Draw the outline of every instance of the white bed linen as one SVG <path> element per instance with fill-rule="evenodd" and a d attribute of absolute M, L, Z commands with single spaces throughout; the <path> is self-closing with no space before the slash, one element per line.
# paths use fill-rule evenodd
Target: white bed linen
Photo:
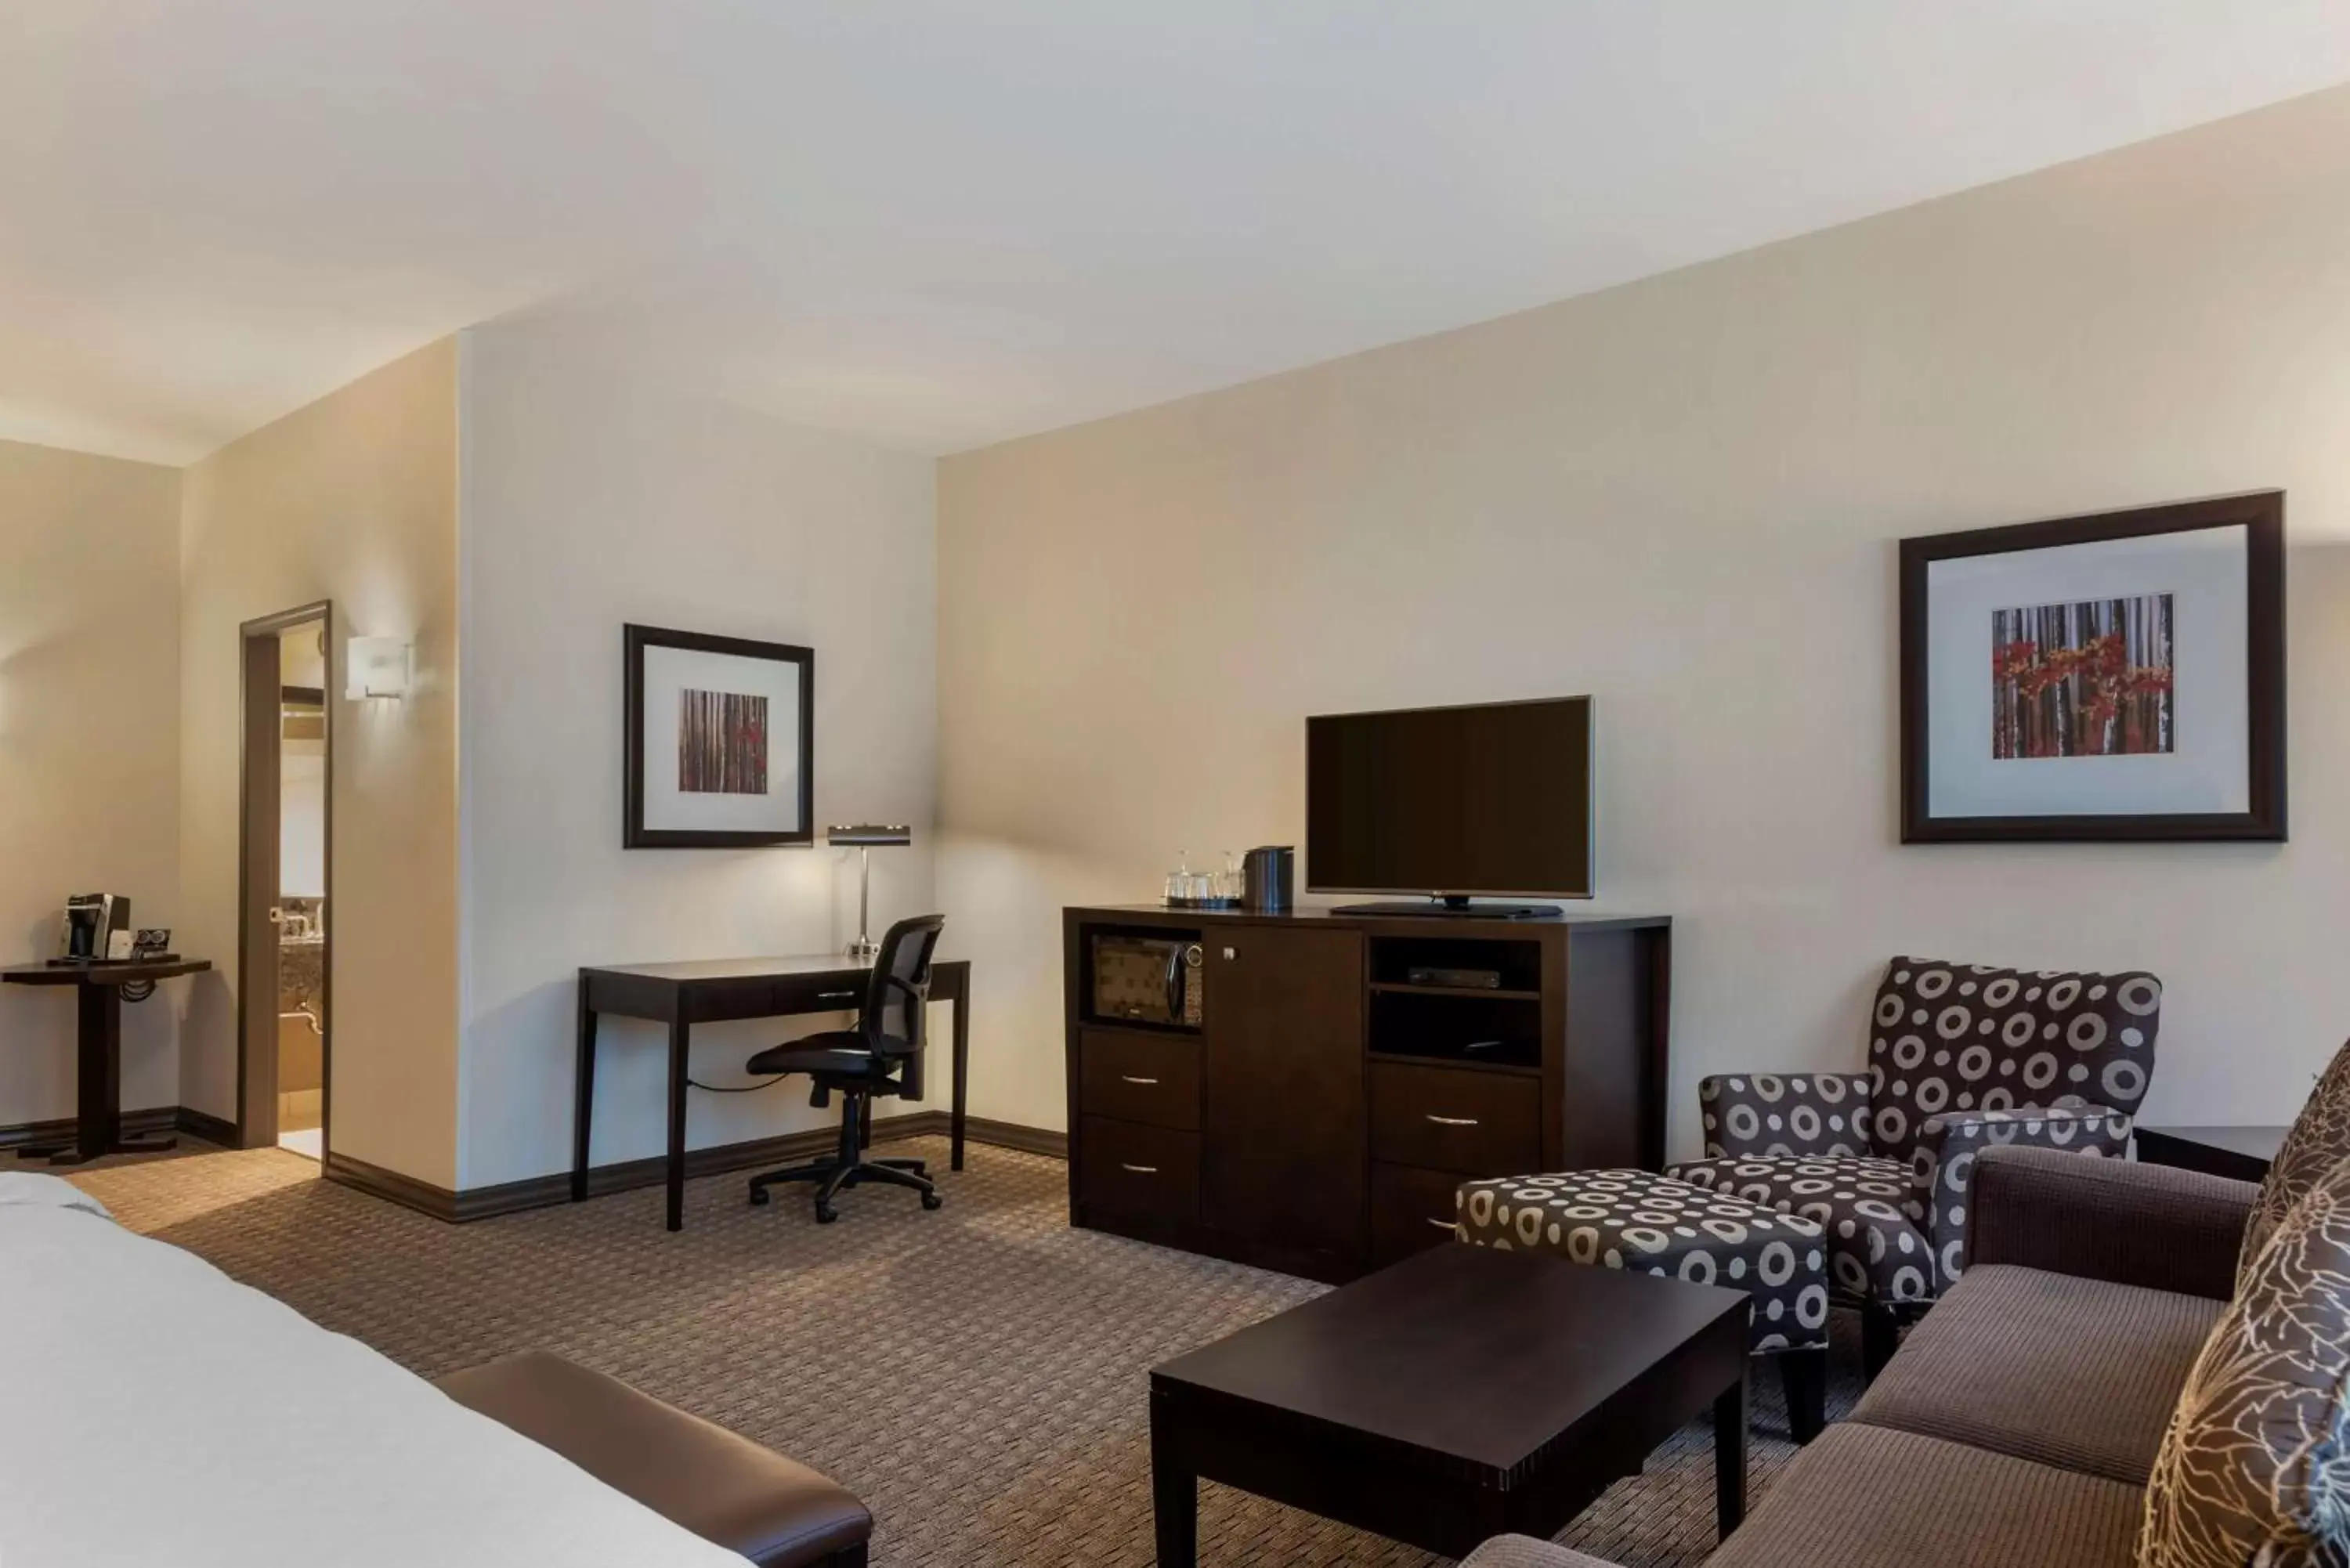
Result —
<path fill-rule="evenodd" d="M 0 1175 L 0 1568 L 110 1568 L 113 1564 L 315 1568 L 743 1568 L 744 1560 L 676 1527 L 541 1446 L 466 1409 L 359 1342 L 327 1331 L 182 1250 L 125 1231 L 69 1184 L 52 1177 Z"/>

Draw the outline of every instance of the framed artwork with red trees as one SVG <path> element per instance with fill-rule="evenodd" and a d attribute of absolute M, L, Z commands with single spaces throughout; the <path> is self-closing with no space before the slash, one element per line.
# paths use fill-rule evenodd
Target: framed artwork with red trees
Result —
<path fill-rule="evenodd" d="M 2269 492 L 1906 539 L 1900 542 L 1901 816 L 1903 842 L 2275 840 L 2286 838 L 2282 492 Z"/>

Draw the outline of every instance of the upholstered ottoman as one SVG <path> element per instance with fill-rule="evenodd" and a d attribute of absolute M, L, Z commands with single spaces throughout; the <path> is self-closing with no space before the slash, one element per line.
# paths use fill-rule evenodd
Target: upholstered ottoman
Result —
<path fill-rule="evenodd" d="M 1464 1242 L 1506 1249 L 1546 1251 L 1574 1262 L 1746 1290 L 1752 1300 L 1750 1350 L 1777 1359 L 1785 1387 L 1791 1430 L 1798 1441 L 1808 1441 L 1824 1424 L 1828 1299 L 1825 1239 L 1819 1224 L 1745 1199 L 1638 1169 L 1601 1169 L 1469 1181 L 1456 1192 L 1458 1234 Z"/>

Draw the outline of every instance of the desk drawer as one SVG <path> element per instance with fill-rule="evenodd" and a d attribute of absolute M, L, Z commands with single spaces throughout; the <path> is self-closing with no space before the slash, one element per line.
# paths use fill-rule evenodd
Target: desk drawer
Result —
<path fill-rule="evenodd" d="M 1373 1158 L 1397 1165 L 1482 1176 L 1533 1174 L 1541 1170 L 1540 1079 L 1513 1074 L 1375 1062 L 1370 1068 L 1370 1147 Z"/>
<path fill-rule="evenodd" d="M 1195 1039 L 1090 1030 L 1081 1034 L 1080 1097 L 1082 1113 L 1172 1129 L 1197 1131 L 1200 1127 L 1200 1044 Z"/>
<path fill-rule="evenodd" d="M 747 978 L 696 981 L 681 989 L 681 1004 L 688 1023 L 700 1023 L 775 1016 L 774 982 L 766 978 Z"/>
<path fill-rule="evenodd" d="M 1453 1228 L 1457 1189 L 1464 1180 L 1474 1179 L 1458 1174 L 1375 1162 L 1371 1167 L 1370 1188 L 1371 1207 L 1370 1226 L 1374 1262 L 1383 1266 L 1436 1245 L 1455 1241 L 1457 1233 Z"/>
<path fill-rule="evenodd" d="M 1085 1204 L 1091 1210 L 1139 1218 L 1186 1223 L 1195 1220 L 1198 1213 L 1199 1135 L 1087 1115 L 1082 1122 L 1079 1175 Z"/>
<path fill-rule="evenodd" d="M 855 1013 L 861 1006 L 866 988 L 863 981 L 839 978 L 825 980 L 794 978 L 772 983 L 769 1004 L 775 1014 L 791 1015 L 838 1011 Z"/>

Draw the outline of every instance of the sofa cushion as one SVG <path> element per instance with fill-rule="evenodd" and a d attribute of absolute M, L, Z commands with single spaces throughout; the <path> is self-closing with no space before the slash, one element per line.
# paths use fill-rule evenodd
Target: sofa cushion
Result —
<path fill-rule="evenodd" d="M 1856 1407 L 1850 1419 L 1943 1438 L 2142 1487 L 2146 1484 L 2186 1378 L 2224 1303 L 2203 1298 L 2009 1266 L 1987 1265 L 1967 1272 L 1914 1329 Z"/>
<path fill-rule="evenodd" d="M 2350 1157 L 2350 1044 L 2344 1045 L 2318 1082 L 2280 1146 L 2260 1189 L 2238 1253 L 2237 1282 L 2240 1289 L 2270 1237 L 2300 1199 L 2341 1160 Z"/>
<path fill-rule="evenodd" d="M 1850 1422 L 1833 1425 L 1783 1469 L 1742 1526 L 1706 1563 L 1706 1568 L 2123 1568 L 2129 1563 L 2144 1497 L 2137 1487 L 1917 1434 Z"/>
<path fill-rule="evenodd" d="M 2230 1568 L 2251 1563 L 2285 1568 L 2350 1562 L 2350 1159 L 2322 1177 L 2279 1225 L 2199 1355 L 2160 1450 L 2147 1496 L 2139 1568 Z"/>

